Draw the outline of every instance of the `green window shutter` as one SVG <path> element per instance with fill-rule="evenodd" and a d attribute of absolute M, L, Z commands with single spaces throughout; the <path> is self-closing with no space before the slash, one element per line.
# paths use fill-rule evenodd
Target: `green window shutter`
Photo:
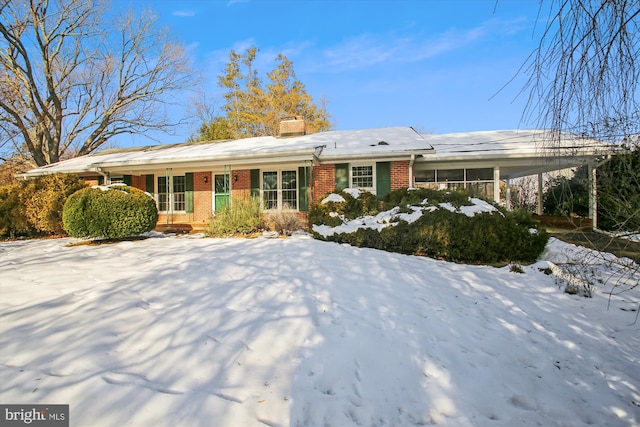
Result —
<path fill-rule="evenodd" d="M 194 178 L 193 173 L 185 173 L 185 213 L 194 213 Z"/>
<path fill-rule="evenodd" d="M 132 175 L 123 175 L 123 183 L 127 185 L 128 186 L 132 186 Z"/>
<path fill-rule="evenodd" d="M 149 193 L 150 194 L 154 194 L 154 175 L 152 174 L 149 174 L 145 175 L 145 191 Z"/>
<path fill-rule="evenodd" d="M 259 197 L 260 195 L 260 170 L 258 169 L 251 169 L 250 172 L 250 195 Z"/>
<path fill-rule="evenodd" d="M 308 169 L 305 167 L 298 167 L 298 210 L 304 212 L 308 211 Z"/>
<path fill-rule="evenodd" d="M 383 200 L 386 195 L 391 191 L 391 166 L 390 162 L 377 162 L 376 165 L 376 192 L 378 200 Z"/>
<path fill-rule="evenodd" d="M 349 163 L 345 163 L 341 164 L 335 164 L 335 177 L 336 191 L 340 191 L 344 189 L 349 187 Z"/>

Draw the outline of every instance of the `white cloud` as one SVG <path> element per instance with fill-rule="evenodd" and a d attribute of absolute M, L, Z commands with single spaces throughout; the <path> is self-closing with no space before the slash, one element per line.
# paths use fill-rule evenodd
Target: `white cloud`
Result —
<path fill-rule="evenodd" d="M 172 14 L 173 16 L 184 17 L 192 17 L 196 15 L 195 11 L 189 10 L 174 10 Z"/>
<path fill-rule="evenodd" d="M 480 40 L 496 35 L 515 32 L 523 28 L 520 22 L 500 22 L 496 20 L 490 20 L 476 27 L 464 30 L 452 29 L 434 36 L 415 35 L 402 37 L 388 34 L 368 34 L 360 35 L 346 39 L 343 43 L 325 49 L 319 54 L 325 59 L 321 61 L 323 69 L 336 72 L 359 69 L 390 61 L 398 63 L 414 63 L 466 47 Z"/>

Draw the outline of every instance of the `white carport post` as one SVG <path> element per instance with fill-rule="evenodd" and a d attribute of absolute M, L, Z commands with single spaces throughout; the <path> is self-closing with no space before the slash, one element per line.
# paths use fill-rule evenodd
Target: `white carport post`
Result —
<path fill-rule="evenodd" d="M 592 219 L 592 225 L 593 231 L 597 229 L 598 214 L 597 213 L 597 179 L 596 168 L 595 163 L 591 162 L 588 164 L 589 180 L 589 215 Z"/>
<path fill-rule="evenodd" d="M 500 170 L 499 166 L 495 166 L 497 167 L 494 167 L 494 187 L 493 196 L 494 202 L 499 203 L 500 203 Z"/>
<path fill-rule="evenodd" d="M 506 198 L 505 202 L 505 206 L 507 210 L 511 210 L 511 196 L 510 179 L 508 178 L 506 178 L 506 195 L 505 193 Z"/>
<path fill-rule="evenodd" d="M 538 183 L 537 204 L 537 215 L 542 215 L 543 213 L 543 177 L 542 173 L 537 174 L 538 179 Z"/>

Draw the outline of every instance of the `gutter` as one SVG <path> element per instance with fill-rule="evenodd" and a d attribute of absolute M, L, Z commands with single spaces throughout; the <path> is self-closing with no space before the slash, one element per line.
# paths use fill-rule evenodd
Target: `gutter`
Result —
<path fill-rule="evenodd" d="M 130 167 L 151 165 L 155 166 L 169 164 L 173 167 L 177 165 L 187 165 L 191 163 L 204 164 L 208 166 L 259 163 L 263 162 L 267 159 L 271 159 L 272 162 L 279 162 L 289 158 L 295 158 L 289 160 L 298 160 L 299 156 L 308 159 L 316 153 L 307 148 L 293 151 L 274 152 L 259 154 L 252 153 L 235 155 L 222 157 L 202 158 L 162 158 L 146 160 L 137 160 L 122 162 L 108 162 L 100 163 L 100 167 L 105 168 L 126 168 Z"/>
<path fill-rule="evenodd" d="M 335 154 L 323 156 L 319 161 L 354 160 L 366 160 L 371 159 L 382 160 L 380 159 L 389 160 L 405 160 L 409 156 L 415 156 L 434 155 L 436 150 L 432 149 L 397 151 L 390 151 L 382 153 L 368 153 L 346 154 Z"/>

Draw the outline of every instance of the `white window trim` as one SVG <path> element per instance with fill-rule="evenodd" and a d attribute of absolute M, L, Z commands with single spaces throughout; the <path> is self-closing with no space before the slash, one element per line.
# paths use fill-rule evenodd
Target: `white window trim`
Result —
<path fill-rule="evenodd" d="M 376 163 L 366 162 L 359 162 L 355 163 L 349 163 L 349 188 L 356 188 L 367 191 L 373 194 L 376 194 Z M 372 187 L 358 187 L 354 186 L 353 181 L 353 167 L 361 167 L 363 166 L 368 166 L 372 168 Z"/>
<path fill-rule="evenodd" d="M 269 209 L 265 208 L 266 211 L 284 210 L 283 205 L 282 172 L 295 172 L 296 176 L 296 184 L 295 188 L 296 196 L 296 209 L 287 209 L 293 211 L 299 211 L 299 178 L 298 169 L 299 168 L 295 167 L 291 169 L 260 169 L 260 197 L 264 204 L 264 173 L 273 172 L 277 172 L 277 207 Z"/>
<path fill-rule="evenodd" d="M 186 213 L 186 209 L 182 210 L 174 210 L 173 208 L 175 204 L 173 186 L 173 181 L 174 177 L 185 177 L 185 198 L 186 196 L 186 175 L 172 175 L 168 176 L 164 175 L 156 175 L 156 178 L 154 184 L 155 185 L 156 203 L 159 213 L 167 214 L 176 213 Z M 167 183 L 167 188 L 168 192 L 163 194 L 167 194 L 167 207 L 170 209 L 164 210 L 160 210 L 160 203 L 159 182 L 158 184 L 159 178 L 166 178 L 168 182 Z M 186 206 L 186 199 L 185 201 L 185 208 Z"/>

